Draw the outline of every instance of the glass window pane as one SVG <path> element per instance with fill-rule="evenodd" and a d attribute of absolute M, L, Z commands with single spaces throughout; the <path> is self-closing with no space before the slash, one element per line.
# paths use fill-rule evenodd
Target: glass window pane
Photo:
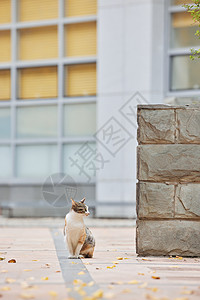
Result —
<path fill-rule="evenodd" d="M 9 62 L 11 59 L 11 35 L 9 30 L 1 31 L 0 32 L 0 62 Z"/>
<path fill-rule="evenodd" d="M 58 57 L 58 45 L 57 26 L 47 26 L 49 27 L 44 27 L 28 28 L 19 30 L 19 59 L 22 60 L 48 59 Z"/>
<path fill-rule="evenodd" d="M 0 178 L 7 178 L 11 176 L 11 150 L 9 146 L 0 146 Z"/>
<path fill-rule="evenodd" d="M 57 97 L 57 67 L 39 67 L 35 68 L 26 68 L 19 70 L 19 86 L 18 95 L 20 99 L 22 99 L 53 98 Z"/>
<path fill-rule="evenodd" d="M 35 106 L 31 107 L 21 107 L 17 109 L 17 137 L 24 138 L 30 138 L 55 137 L 57 134 L 57 107 L 55 106 Z"/>
<path fill-rule="evenodd" d="M 11 94 L 11 83 L 10 74 L 10 70 L 0 70 L 0 100 L 10 100 Z"/>
<path fill-rule="evenodd" d="M 172 58 L 171 66 L 172 64 L 172 80 L 171 89 L 174 90 L 195 89 L 199 89 L 200 87 L 200 78 L 199 74 L 200 66 L 200 60 L 193 60 L 195 61 L 190 60 L 189 56 L 176 56 Z"/>
<path fill-rule="evenodd" d="M 0 108 L 0 139 L 9 139 L 10 137 L 10 108 Z"/>
<path fill-rule="evenodd" d="M 65 88 L 65 96 L 73 97 L 74 96 L 85 96 L 96 95 L 96 64 L 82 64 L 80 65 L 74 65 L 66 66 L 65 69 L 65 75 L 66 79 Z"/>
<path fill-rule="evenodd" d="M 31 0 L 18 0 L 18 8 L 19 6 L 18 13 L 18 17 L 19 21 L 29 21 L 36 20 L 53 19 L 58 17 L 58 0 Z"/>
<path fill-rule="evenodd" d="M 65 26 L 65 56 L 83 56 L 96 55 L 96 22 L 84 22 L 86 23 L 69 24 Z"/>
<path fill-rule="evenodd" d="M 24 146 L 17 146 L 16 157 L 17 177 L 42 177 L 50 175 L 54 173 L 58 172 L 58 159 L 57 146 L 53 145 L 28 145 Z"/>
<path fill-rule="evenodd" d="M 10 23 L 11 21 L 11 0 L 1 0 L 0 3 L 0 22 L 1 24 L 6 23 Z"/>
<path fill-rule="evenodd" d="M 90 180 L 94 180 L 95 178 L 95 166 L 93 169 L 93 163 L 95 164 L 94 160 L 96 147 L 95 143 L 79 143 L 75 144 L 68 144 L 64 145 L 64 172 L 72 177 L 74 180 L 82 182 L 87 182 Z"/>
<path fill-rule="evenodd" d="M 73 16 L 90 15 L 95 15 L 97 12 L 97 0 L 65 0 L 65 16 L 69 17 Z"/>
<path fill-rule="evenodd" d="M 70 105 L 65 105 L 64 110 L 64 135 L 67 136 L 85 136 L 92 135 L 95 133 L 96 129 L 96 105 L 94 104 L 68 104 Z"/>
<path fill-rule="evenodd" d="M 195 33 L 199 26 L 195 26 L 194 22 L 192 19 L 191 15 L 187 12 L 183 12 L 179 13 L 176 13 L 172 14 L 172 24 L 171 43 L 171 47 L 189 47 L 193 46 L 200 45 L 200 39 L 197 39 L 199 38 L 195 36 Z"/>

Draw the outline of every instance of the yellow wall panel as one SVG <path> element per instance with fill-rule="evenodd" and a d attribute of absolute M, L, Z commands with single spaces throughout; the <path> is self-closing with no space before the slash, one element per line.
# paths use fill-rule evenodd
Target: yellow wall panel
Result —
<path fill-rule="evenodd" d="M 50 26 L 46 27 L 42 27 L 34 28 L 22 29 L 20 30 L 19 39 L 19 59 L 22 60 L 46 59 L 52 58 L 56 58 L 58 55 L 58 49 L 57 26 Z"/>
<path fill-rule="evenodd" d="M 0 24 L 6 23 L 10 23 L 11 21 L 11 0 L 0 0 Z"/>
<path fill-rule="evenodd" d="M 10 74 L 10 70 L 0 70 L 0 100 L 9 100 L 11 96 L 11 85 Z"/>
<path fill-rule="evenodd" d="M 0 31 L 0 62 L 7 62 L 11 60 L 11 37 L 9 29 L 4 31 Z"/>
<path fill-rule="evenodd" d="M 96 93 L 96 64 L 83 64 L 79 65 L 71 65 L 66 67 L 66 82 L 65 95 L 68 96 L 82 96 L 95 95 Z"/>
<path fill-rule="evenodd" d="M 195 26 L 196 25 L 193 20 L 191 16 L 188 12 L 180 12 L 172 14 L 172 26 L 175 28 L 179 28 L 191 26 Z"/>
<path fill-rule="evenodd" d="M 53 98 L 57 97 L 57 67 L 39 67 L 37 68 L 29 68 L 21 69 L 19 72 L 19 85 L 18 98 L 24 99 L 43 98 Z"/>
<path fill-rule="evenodd" d="M 73 24 L 66 25 L 65 30 L 65 55 L 68 56 L 79 56 L 96 55 L 96 22 L 89 22 L 85 23 L 81 23 Z"/>
<path fill-rule="evenodd" d="M 71 17 L 71 16 L 90 15 L 95 15 L 97 12 L 97 0 L 65 0 L 65 16 Z"/>
<path fill-rule="evenodd" d="M 36 20 L 51 19 L 58 18 L 58 0 L 18 0 L 19 6 L 18 14 L 19 20 L 20 21 L 29 21 Z"/>

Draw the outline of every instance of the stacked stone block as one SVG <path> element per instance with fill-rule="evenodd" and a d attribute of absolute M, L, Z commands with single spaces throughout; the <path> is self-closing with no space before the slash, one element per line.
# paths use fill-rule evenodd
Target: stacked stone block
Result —
<path fill-rule="evenodd" d="M 200 106 L 176 106 L 154 105 L 138 105 L 138 142 L 137 165 L 137 233 L 136 242 L 138 255 L 168 255 L 191 256 L 200 256 Z"/>

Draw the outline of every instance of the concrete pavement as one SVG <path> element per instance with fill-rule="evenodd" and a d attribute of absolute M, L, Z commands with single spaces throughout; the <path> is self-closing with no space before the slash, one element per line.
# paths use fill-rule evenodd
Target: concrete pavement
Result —
<path fill-rule="evenodd" d="M 94 299 L 139 300 L 181 300 L 200 299 L 200 259 L 196 258 L 184 258 L 180 257 L 172 258 L 167 257 L 163 258 L 155 257 L 137 257 L 135 251 L 135 227 L 117 227 L 121 224 L 113 224 L 113 227 L 90 227 L 96 239 L 96 247 L 93 259 L 73 260 L 67 260 L 67 251 L 63 241 L 62 228 L 50 228 L 42 225 L 41 220 L 41 227 L 18 227 L 0 227 L 0 264 L 0 296 L 2 299 L 39 299 L 44 300 L 49 299 L 68 300 L 77 299 L 90 300 Z M 11 259 L 15 259 L 17 263 L 7 263 Z"/>

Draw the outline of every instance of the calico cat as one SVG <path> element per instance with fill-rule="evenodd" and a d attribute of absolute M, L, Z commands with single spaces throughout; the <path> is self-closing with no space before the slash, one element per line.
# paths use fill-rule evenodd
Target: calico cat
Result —
<path fill-rule="evenodd" d="M 69 251 L 69 255 L 68 258 L 92 258 L 93 256 L 94 249 L 95 245 L 95 240 L 90 230 L 85 226 L 83 218 L 84 216 L 88 216 L 90 214 L 88 208 L 88 206 L 84 204 L 85 200 L 85 198 L 84 198 L 79 202 L 77 202 L 72 199 L 71 198 L 72 204 L 72 206 L 70 212 L 66 215 L 65 220 L 64 233 L 64 237 Z"/>

